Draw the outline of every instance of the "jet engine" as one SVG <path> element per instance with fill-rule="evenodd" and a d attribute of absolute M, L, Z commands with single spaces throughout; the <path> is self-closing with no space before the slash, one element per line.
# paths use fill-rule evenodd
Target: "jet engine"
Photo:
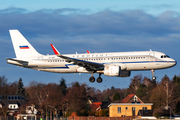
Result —
<path fill-rule="evenodd" d="M 104 71 L 104 75 L 109 76 L 119 76 L 121 73 L 121 67 L 120 66 L 112 65 L 107 65 L 106 67 L 105 65 Z"/>
<path fill-rule="evenodd" d="M 123 71 L 125 70 L 121 71 L 121 66 L 115 65 L 106 65 L 104 69 L 104 75 L 109 76 L 123 77 L 129 77 L 131 73 L 131 71 Z"/>

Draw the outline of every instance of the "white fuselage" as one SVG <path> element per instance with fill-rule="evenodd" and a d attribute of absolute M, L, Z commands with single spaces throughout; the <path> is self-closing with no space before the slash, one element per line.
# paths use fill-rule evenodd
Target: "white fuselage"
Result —
<path fill-rule="evenodd" d="M 174 59 L 170 58 L 166 55 L 164 53 L 152 51 L 144 51 L 142 52 L 124 52 L 104 53 L 100 53 L 80 54 L 69 54 L 63 55 L 68 57 L 90 62 L 97 63 L 101 63 L 105 65 L 103 66 L 110 65 L 114 65 L 121 66 L 121 70 L 124 71 L 131 71 L 148 70 L 152 70 L 163 69 L 171 67 L 175 65 L 176 65 L 176 61 Z M 7 63 L 29 68 L 41 71 L 53 72 L 58 73 L 91 73 L 88 71 L 83 67 L 70 63 L 66 62 L 66 60 L 56 56 L 57 55 L 44 55 L 36 57 L 18 58 L 18 60 L 27 61 L 29 63 L 17 62 L 13 60 L 7 60 Z M 102 73 L 103 75 L 104 71 L 102 70 L 98 71 L 95 72 L 100 73 Z"/>

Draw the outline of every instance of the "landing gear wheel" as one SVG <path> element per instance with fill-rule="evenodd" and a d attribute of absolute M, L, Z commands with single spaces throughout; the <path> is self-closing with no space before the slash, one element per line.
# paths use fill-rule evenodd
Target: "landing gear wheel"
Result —
<path fill-rule="evenodd" d="M 153 75 L 152 80 L 156 80 L 156 77 L 154 76 Z"/>
<path fill-rule="evenodd" d="M 91 82 L 95 82 L 95 78 L 93 76 L 89 78 L 90 83 Z"/>
<path fill-rule="evenodd" d="M 102 78 L 100 77 L 98 77 L 96 81 L 99 83 L 101 83 L 102 82 Z"/>
<path fill-rule="evenodd" d="M 151 70 L 152 74 L 152 80 L 156 80 L 156 77 L 154 75 L 154 70 Z"/>

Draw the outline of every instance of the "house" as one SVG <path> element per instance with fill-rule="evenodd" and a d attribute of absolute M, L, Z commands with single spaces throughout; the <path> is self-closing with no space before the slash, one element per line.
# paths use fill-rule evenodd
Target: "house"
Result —
<path fill-rule="evenodd" d="M 136 116 L 138 115 L 138 111 L 141 110 L 152 110 L 152 105 L 154 104 L 150 103 L 145 103 L 138 98 L 135 94 L 131 94 L 129 95 L 121 101 L 120 102 L 118 101 L 111 102 L 108 107 L 109 107 L 109 117 L 115 117 L 130 116 Z"/>
<path fill-rule="evenodd" d="M 94 115 L 99 116 L 102 109 L 106 109 L 107 111 L 109 109 L 108 106 L 109 105 L 111 101 L 104 101 L 102 102 L 97 100 L 97 98 L 93 97 L 88 97 L 88 103 L 90 107 L 91 110 L 90 115 L 92 115 L 96 114 Z"/>
<path fill-rule="evenodd" d="M 38 110 L 37 112 L 37 109 L 36 109 L 34 104 L 29 105 L 31 106 L 26 106 L 26 113 L 29 114 L 37 114 Z"/>
<path fill-rule="evenodd" d="M 21 105 L 28 103 L 27 102 L 26 100 L 25 102 L 25 97 L 22 95 L 0 95 L 0 108 L 7 107 L 8 109 L 8 111 L 7 112 L 11 115 L 16 112 L 17 112 Z"/>

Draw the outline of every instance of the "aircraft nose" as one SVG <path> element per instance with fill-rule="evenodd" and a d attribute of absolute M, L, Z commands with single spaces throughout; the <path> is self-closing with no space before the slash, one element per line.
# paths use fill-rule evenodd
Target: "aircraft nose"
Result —
<path fill-rule="evenodd" d="M 177 63 L 178 62 L 173 59 L 172 63 L 174 64 L 171 66 L 175 66 Z"/>
<path fill-rule="evenodd" d="M 177 64 L 177 61 L 175 61 L 174 66 Z"/>

